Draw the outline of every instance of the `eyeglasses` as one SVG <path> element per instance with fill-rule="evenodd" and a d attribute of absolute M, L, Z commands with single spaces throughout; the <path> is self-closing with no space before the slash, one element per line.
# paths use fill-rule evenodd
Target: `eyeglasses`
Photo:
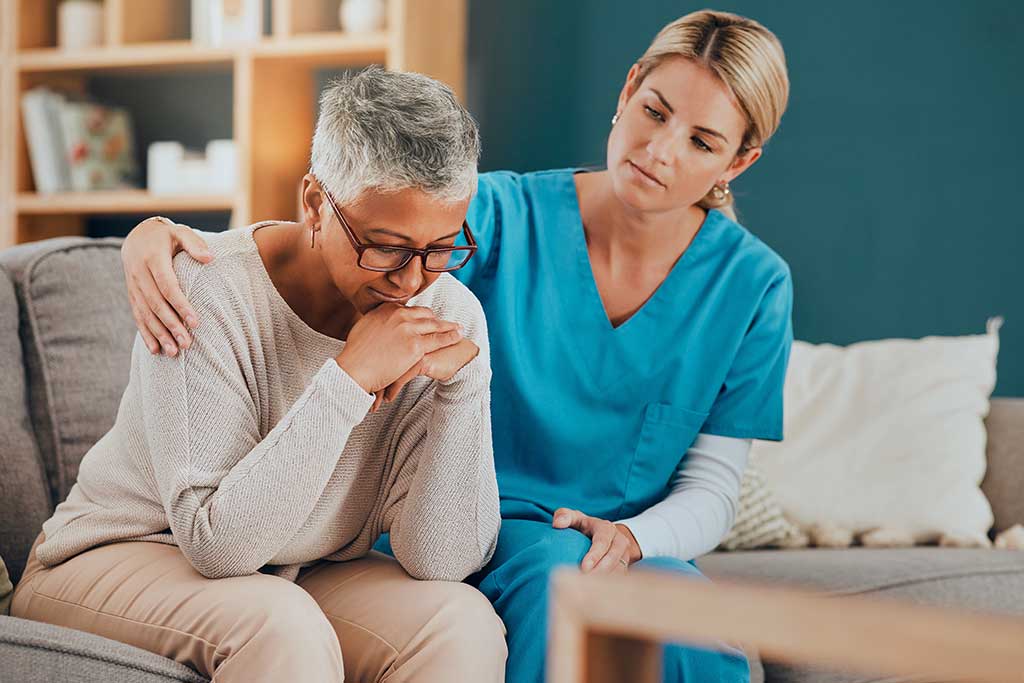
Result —
<path fill-rule="evenodd" d="M 361 243 L 358 239 L 331 195 L 320 183 L 332 209 L 339 220 L 351 244 L 358 254 L 358 265 L 363 269 L 380 272 L 390 272 L 400 270 L 406 266 L 413 257 L 419 255 L 422 260 L 424 270 L 431 272 L 451 272 L 463 267 L 478 249 L 467 222 L 464 220 L 462 225 L 467 241 L 467 246 L 449 247 L 430 247 L 423 249 L 399 246 L 383 246 Z"/>

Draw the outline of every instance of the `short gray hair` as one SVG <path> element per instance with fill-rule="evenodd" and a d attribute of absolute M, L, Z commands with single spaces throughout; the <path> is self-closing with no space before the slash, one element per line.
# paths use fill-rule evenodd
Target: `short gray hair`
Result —
<path fill-rule="evenodd" d="M 366 190 L 392 192 L 410 188 L 422 190 L 435 199 L 450 203 L 470 198 L 475 191 L 480 144 L 478 126 L 447 86 L 421 74 L 388 71 L 380 67 L 370 67 L 329 84 L 320 99 L 320 110 L 312 145 L 311 171 L 339 204 L 350 203 Z"/>

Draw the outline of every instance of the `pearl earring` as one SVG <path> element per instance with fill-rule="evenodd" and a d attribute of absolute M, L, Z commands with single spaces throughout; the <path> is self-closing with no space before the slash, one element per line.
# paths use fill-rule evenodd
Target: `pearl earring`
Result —
<path fill-rule="evenodd" d="M 619 119 L 619 114 L 617 113 L 612 117 L 611 121 L 612 127 L 616 124 Z"/>

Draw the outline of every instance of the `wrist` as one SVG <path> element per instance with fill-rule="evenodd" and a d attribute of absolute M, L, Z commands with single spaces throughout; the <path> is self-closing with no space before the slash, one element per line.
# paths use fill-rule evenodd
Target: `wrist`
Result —
<path fill-rule="evenodd" d="M 350 359 L 344 357 L 344 352 L 334 359 L 339 368 L 348 375 L 368 394 L 374 394 L 376 390 L 366 378 L 362 377 L 358 370 L 358 366 L 351 363 Z"/>
<path fill-rule="evenodd" d="M 629 549 L 627 554 L 627 558 L 630 564 L 632 564 L 642 559 L 643 555 L 642 551 L 631 530 L 625 524 L 617 523 L 615 525 L 619 532 L 624 535 L 629 543 Z"/>

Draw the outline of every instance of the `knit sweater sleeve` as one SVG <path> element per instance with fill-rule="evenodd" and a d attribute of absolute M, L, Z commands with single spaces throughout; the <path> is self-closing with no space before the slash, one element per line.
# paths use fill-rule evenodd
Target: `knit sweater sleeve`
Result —
<path fill-rule="evenodd" d="M 210 578 L 251 574 L 267 563 L 301 528 L 331 477 L 351 430 L 364 418 L 373 399 L 330 358 L 285 415 L 264 437 L 260 433 L 258 384 L 246 354 L 260 343 L 254 337 L 261 325 L 228 285 L 212 280 L 188 258 L 176 258 L 175 265 L 180 282 L 203 322 L 194 334 L 194 344 L 174 358 L 150 355 L 137 339 L 133 355 L 133 380 L 139 381 L 147 449 L 152 462 L 158 491 L 175 541 L 198 572 Z M 261 321 L 269 328 L 273 321 Z"/>
<path fill-rule="evenodd" d="M 489 384 L 491 375 L 486 325 L 480 303 L 461 285 L 457 286 L 471 301 L 464 311 L 446 313 L 443 317 L 463 324 L 467 335 L 480 349 L 479 355 L 448 381 L 431 383 L 416 400 L 416 404 L 398 427 L 400 431 L 392 441 L 400 452 L 395 460 L 404 462 L 385 504 L 385 530 L 390 532 L 393 554 L 412 577 L 424 580 L 460 581 L 486 564 L 494 552 L 500 524 L 500 516 L 491 437 Z"/>

